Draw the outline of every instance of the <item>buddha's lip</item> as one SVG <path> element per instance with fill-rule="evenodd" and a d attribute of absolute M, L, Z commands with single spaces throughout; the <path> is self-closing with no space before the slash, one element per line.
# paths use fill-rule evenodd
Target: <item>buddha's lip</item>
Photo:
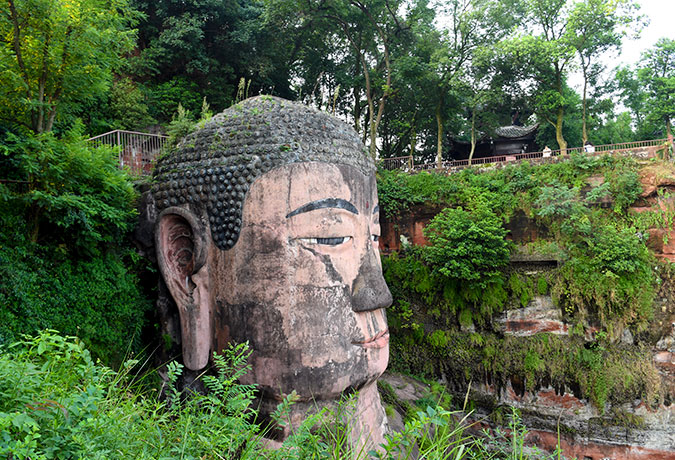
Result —
<path fill-rule="evenodd" d="M 364 348 L 368 348 L 379 349 L 383 348 L 388 345 L 389 339 L 389 334 L 388 329 L 380 332 L 373 337 L 362 341 L 353 342 L 353 344 L 358 345 Z"/>

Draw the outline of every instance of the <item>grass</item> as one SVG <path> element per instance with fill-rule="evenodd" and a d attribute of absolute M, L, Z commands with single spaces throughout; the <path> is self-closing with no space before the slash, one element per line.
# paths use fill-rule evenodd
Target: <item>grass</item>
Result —
<path fill-rule="evenodd" d="M 144 377 L 130 373 L 139 363 L 129 360 L 118 372 L 94 362 L 79 338 L 59 336 L 55 331 L 43 331 L 38 336 L 28 337 L 5 348 L 0 356 L 0 457 L 12 460 L 136 458 L 141 459 L 370 459 L 527 459 L 522 442 L 526 431 L 514 413 L 510 435 L 489 438 L 489 444 L 469 433 L 471 425 L 462 413 L 449 411 L 437 404 L 430 404 L 409 417 L 402 432 L 390 434 L 376 452 L 353 447 L 349 441 L 349 417 L 351 400 L 347 399 L 330 410 L 324 410 L 311 416 L 277 449 L 268 450 L 264 439 L 265 431 L 255 423 L 257 414 L 252 404 L 256 387 L 238 384 L 238 378 L 249 369 L 245 362 L 250 352 L 245 344 L 230 348 L 214 359 L 215 374 L 202 377 L 208 393 L 185 396 L 174 388 L 183 367 L 176 363 L 168 364 L 169 385 L 164 399 Z M 293 402 L 292 395 L 281 403 L 275 415 L 278 423 L 282 423 L 284 414 Z"/>

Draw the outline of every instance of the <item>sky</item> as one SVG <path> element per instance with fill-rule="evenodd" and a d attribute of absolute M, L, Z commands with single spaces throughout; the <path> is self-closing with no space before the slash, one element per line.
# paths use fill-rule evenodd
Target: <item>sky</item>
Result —
<path fill-rule="evenodd" d="M 659 38 L 666 38 L 675 39 L 675 0 L 640 0 L 637 2 L 641 5 L 640 12 L 649 19 L 650 24 L 642 30 L 640 38 L 636 40 L 625 39 L 620 56 L 617 61 L 623 64 L 633 64 L 639 60 L 642 52 L 655 44 Z"/>
<path fill-rule="evenodd" d="M 636 0 L 641 5 L 640 14 L 645 16 L 650 23 L 642 29 L 639 39 L 626 37 L 620 52 L 608 53 L 604 58 L 608 70 L 607 77 L 610 77 L 611 73 L 615 67 L 628 65 L 632 66 L 639 61 L 642 53 L 653 46 L 661 38 L 675 39 L 675 0 Z M 583 79 L 579 71 L 571 73 L 569 82 L 571 86 L 581 91 Z"/>

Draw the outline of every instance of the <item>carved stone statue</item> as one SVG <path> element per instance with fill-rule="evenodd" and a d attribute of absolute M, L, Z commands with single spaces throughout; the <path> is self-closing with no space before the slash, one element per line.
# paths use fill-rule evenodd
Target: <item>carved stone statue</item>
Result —
<path fill-rule="evenodd" d="M 325 113 L 277 98 L 261 95 L 231 107 L 188 135 L 174 152 L 158 160 L 152 192 L 157 212 L 155 242 L 160 271 L 179 312 L 183 362 L 188 369 L 197 370 L 207 367 L 212 352 L 222 350 L 230 342 L 250 342 L 252 370 L 243 383 L 256 383 L 260 391 L 262 416 L 274 410 L 281 399 L 295 390 L 300 399 L 292 408 L 291 423 L 297 426 L 311 410 L 333 403 L 343 394 L 358 391 L 352 436 L 374 447 L 381 442 L 386 421 L 375 383 L 388 364 L 388 333 L 385 309 L 393 300 L 382 276 L 377 242 L 380 232 L 374 165 L 356 134 L 349 126 Z M 288 435 L 288 430 L 277 434 L 280 441 Z"/>

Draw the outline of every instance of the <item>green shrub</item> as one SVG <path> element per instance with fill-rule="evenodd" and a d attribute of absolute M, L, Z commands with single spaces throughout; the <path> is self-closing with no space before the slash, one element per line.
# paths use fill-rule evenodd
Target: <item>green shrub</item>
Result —
<path fill-rule="evenodd" d="M 16 339 L 23 333 L 35 333 L 42 329 L 51 328 L 57 329 L 63 333 L 80 337 L 98 358 L 111 365 L 118 365 L 127 353 L 138 351 L 142 348 L 141 331 L 146 321 L 146 314 L 152 305 L 143 295 L 138 285 L 138 275 L 128 268 L 132 265 L 130 254 L 120 258 L 117 254 L 109 253 L 86 259 L 71 260 L 47 248 L 36 249 L 37 254 L 28 252 L 20 246 L 9 247 L 4 242 L 0 248 L 0 323 L 0 343 L 7 343 Z"/>
<path fill-rule="evenodd" d="M 510 254 L 505 238 L 506 233 L 501 220 L 488 208 L 478 208 L 470 212 L 460 208 L 446 208 L 434 217 L 424 231 L 430 243 L 423 253 L 424 260 L 432 266 L 434 270 L 448 278 L 470 282 L 481 288 L 485 287 L 489 282 L 501 276 L 500 269 L 508 265 Z"/>
<path fill-rule="evenodd" d="M 224 351 L 224 356 L 215 359 L 217 375 L 208 377 L 205 383 L 211 392 L 207 395 L 194 394 L 185 400 L 170 386 L 167 401 L 159 401 L 156 394 L 137 393 L 139 387 L 126 372 L 136 363 L 130 361 L 119 374 L 94 362 L 81 342 L 74 338 L 65 338 L 48 331 L 12 345 L 0 356 L 0 440 L 0 455 L 4 458 L 83 458 L 96 459 L 119 458 L 202 458 L 205 454 L 216 458 L 257 457 L 250 452 L 260 451 L 260 446 L 254 442 L 258 429 L 252 422 L 253 387 L 238 385 L 235 380 L 248 370 L 245 364 L 248 353 L 242 345 Z M 173 383 L 182 369 L 175 363 L 169 366 L 169 378 Z"/>
<path fill-rule="evenodd" d="M 639 174 L 635 169 L 635 161 L 631 159 L 624 159 L 624 161 L 618 163 L 617 167 L 612 168 L 605 174 L 605 178 L 609 185 L 609 189 L 612 195 L 615 213 L 625 213 L 628 206 L 635 202 L 642 191 Z"/>
<path fill-rule="evenodd" d="M 627 324 L 635 325 L 638 330 L 644 329 L 652 316 L 652 306 L 655 295 L 656 279 L 653 269 L 653 258 L 633 227 L 620 228 L 609 223 L 599 228 L 585 240 L 572 248 L 572 258 L 559 270 L 552 289 L 552 294 L 557 303 L 569 313 L 580 312 L 583 316 L 591 312 L 605 328 L 620 331 Z"/>
<path fill-rule="evenodd" d="M 385 217 L 392 217 L 397 215 L 402 211 L 407 210 L 412 205 L 418 202 L 412 194 L 407 182 L 407 175 L 398 171 L 392 171 L 380 170 L 377 175 L 378 183 L 378 195 L 379 205 Z"/>
<path fill-rule="evenodd" d="M 37 136 L 6 134 L 0 141 L 0 176 L 25 183 L 0 184 L 0 306 L 0 344 L 18 338 L 21 333 L 34 333 L 44 328 L 58 329 L 63 333 L 80 336 L 96 355 L 109 364 L 118 364 L 127 351 L 138 351 L 141 347 L 140 332 L 150 305 L 138 287 L 137 258 L 126 237 L 134 222 L 136 194 L 127 174 L 118 167 L 114 151 L 104 148 L 91 148 L 75 129 L 60 140 L 51 133 Z"/>
<path fill-rule="evenodd" d="M 7 134 L 0 141 L 0 178 L 26 182 L 15 185 L 9 184 L 0 186 L 0 221 L 7 244 L 13 241 L 15 232 L 27 235 L 29 242 L 59 247 L 65 252 L 75 256 L 95 254 L 113 244 L 119 243 L 132 226 L 136 214 L 134 203 L 137 195 L 129 178 L 117 165 L 117 155 L 109 148 L 93 148 L 82 138 L 80 125 L 60 139 L 49 133 L 35 136 Z M 12 235 L 5 234 L 11 228 Z"/>
<path fill-rule="evenodd" d="M 448 340 L 443 330 L 437 329 L 430 335 L 428 337 L 429 344 L 433 347 L 440 348 L 444 348 L 448 345 Z"/>
<path fill-rule="evenodd" d="M 520 276 L 514 272 L 509 279 L 509 286 L 514 298 L 518 300 L 521 307 L 526 307 L 533 298 L 534 296 L 534 291 L 532 279 L 528 277 Z"/>

